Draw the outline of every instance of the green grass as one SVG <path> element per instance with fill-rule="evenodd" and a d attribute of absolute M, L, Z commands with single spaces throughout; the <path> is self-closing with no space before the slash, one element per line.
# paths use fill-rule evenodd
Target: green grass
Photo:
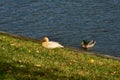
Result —
<path fill-rule="evenodd" d="M 36 43 L 31 41 L 27 41 L 19 39 L 4 35 L 0 34 L 0 80 L 120 80 L 120 61 L 116 60 L 99 57 L 91 55 L 84 54 L 79 52 L 71 51 L 73 50 L 61 49 L 47 49 L 42 47 L 41 44 Z"/>

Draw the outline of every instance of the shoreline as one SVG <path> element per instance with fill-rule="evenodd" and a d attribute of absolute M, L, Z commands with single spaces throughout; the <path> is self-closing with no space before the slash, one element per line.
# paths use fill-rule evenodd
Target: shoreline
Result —
<path fill-rule="evenodd" d="M 65 49 L 71 50 L 77 52 L 82 52 L 80 53 L 91 55 L 100 57 L 109 59 L 118 60 L 120 61 L 120 57 L 110 56 L 112 55 L 101 54 L 97 52 L 91 52 L 83 50 L 82 49 L 69 46 L 65 46 L 64 50 Z M 14 34 L 8 32 L 0 31 L 0 34 L 9 36 L 19 39 L 23 40 L 30 41 L 37 43 L 41 43 L 43 41 L 41 40 L 36 39 L 23 36 Z"/>

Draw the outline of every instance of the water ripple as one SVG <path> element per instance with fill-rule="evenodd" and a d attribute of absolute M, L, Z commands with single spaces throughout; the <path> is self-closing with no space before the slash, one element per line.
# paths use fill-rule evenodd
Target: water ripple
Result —
<path fill-rule="evenodd" d="M 87 39 L 89 40 L 93 39 L 97 41 L 97 43 L 94 48 L 93 51 L 100 52 L 104 54 L 107 54 L 120 57 L 120 48 L 119 50 L 120 44 L 120 25 L 119 20 L 120 22 L 120 15 L 119 17 L 120 11 L 120 7 L 119 0 L 108 0 L 110 1 L 104 0 L 95 0 L 97 1 L 89 0 L 40 0 L 0 0 L 0 30 L 9 32 L 14 33 L 19 35 L 23 35 L 28 37 L 32 37 L 37 39 L 41 39 L 44 36 L 48 36 L 52 40 L 58 41 L 64 45 L 66 45 L 80 48 L 80 43 L 83 39 Z"/>

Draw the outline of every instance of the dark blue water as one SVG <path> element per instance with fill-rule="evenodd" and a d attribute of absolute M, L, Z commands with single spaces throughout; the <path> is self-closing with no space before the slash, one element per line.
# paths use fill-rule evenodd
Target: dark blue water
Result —
<path fill-rule="evenodd" d="M 44 36 L 48 36 L 51 40 L 57 41 L 64 45 L 80 48 L 80 43 L 83 39 L 87 39 L 89 40 L 93 39 L 97 42 L 93 50 L 93 51 L 103 53 L 101 54 L 106 54 L 120 57 L 120 0 L 0 0 L 0 31 L 4 31 L 14 33 L 19 35 L 23 35 L 29 37 L 40 39 Z"/>

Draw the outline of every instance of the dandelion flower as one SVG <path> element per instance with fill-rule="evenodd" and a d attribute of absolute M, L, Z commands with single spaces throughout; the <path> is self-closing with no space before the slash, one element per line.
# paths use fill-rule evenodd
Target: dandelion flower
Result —
<path fill-rule="evenodd" d="M 93 63 L 95 62 L 94 59 L 90 59 L 90 62 Z"/>

